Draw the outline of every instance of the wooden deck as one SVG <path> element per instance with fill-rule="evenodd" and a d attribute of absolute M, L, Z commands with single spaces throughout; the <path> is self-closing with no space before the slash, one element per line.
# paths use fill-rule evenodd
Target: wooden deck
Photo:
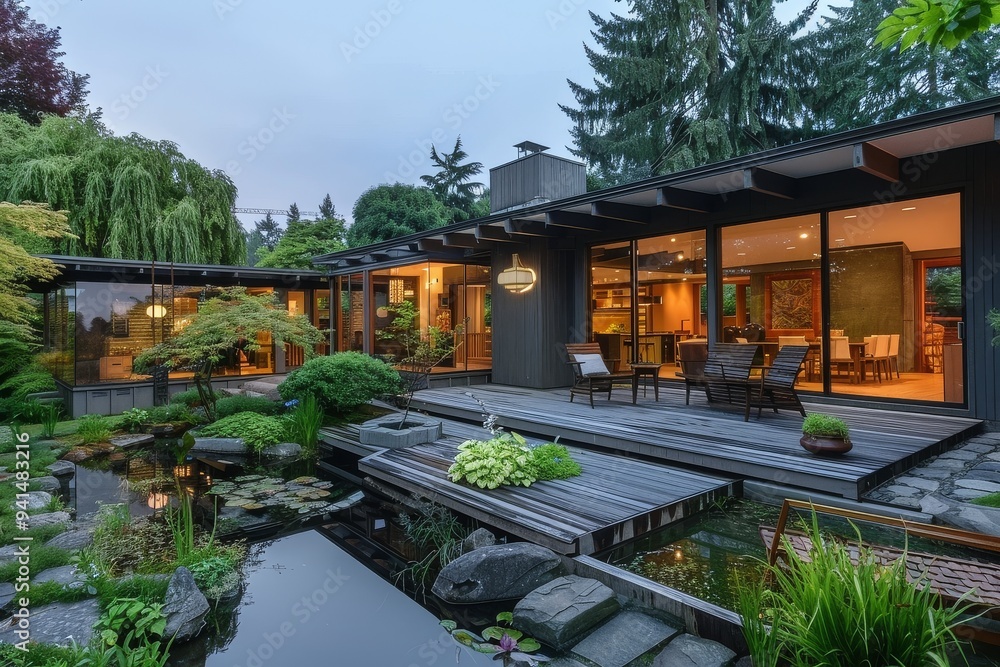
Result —
<path fill-rule="evenodd" d="M 714 500 L 732 495 L 735 490 L 732 480 L 592 450 L 570 449 L 584 471 L 580 476 L 567 480 L 536 482 L 530 487 L 504 487 L 491 490 L 451 482 L 446 475 L 460 443 L 469 438 L 486 439 L 490 435 L 479 427 L 445 420 L 445 437 L 435 443 L 398 450 L 378 450 L 359 461 L 360 471 L 388 484 L 422 496 L 489 525 L 565 554 L 589 554 L 600 551 L 701 511 Z M 357 440 L 357 427 L 347 426 L 322 429 L 321 439 L 329 445 L 342 448 Z"/>
<path fill-rule="evenodd" d="M 662 381 L 659 402 L 654 402 L 652 390 L 634 406 L 631 402 L 631 392 L 627 388 L 614 390 L 611 401 L 596 396 L 594 410 L 585 401 L 569 402 L 569 389 L 537 390 L 498 385 L 424 390 L 416 394 L 412 406 L 430 413 L 480 422 L 482 410 L 469 394 L 483 401 L 508 429 L 544 437 L 561 436 L 562 441 L 647 456 L 667 462 L 721 474 L 805 488 L 855 499 L 870 489 L 973 434 L 982 427 L 979 420 L 804 402 L 807 412 L 820 411 L 844 418 L 850 424 L 854 450 L 840 458 L 821 458 L 808 453 L 799 445 L 801 417 L 792 411 L 766 412 L 758 419 L 754 410 L 749 423 L 743 421 L 742 408 L 708 403 L 701 391 L 692 390 L 691 405 L 684 405 L 684 388 Z"/>

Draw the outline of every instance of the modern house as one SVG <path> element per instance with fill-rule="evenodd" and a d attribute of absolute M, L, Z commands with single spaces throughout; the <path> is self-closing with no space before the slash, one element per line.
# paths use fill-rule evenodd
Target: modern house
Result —
<path fill-rule="evenodd" d="M 63 267 L 56 282 L 47 286 L 44 298 L 44 325 L 42 362 L 52 371 L 69 413 L 75 417 L 85 414 L 118 414 L 133 407 L 146 408 L 155 404 L 152 378 L 133 373 L 132 360 L 139 353 L 182 329 L 192 314 L 221 287 L 243 285 L 251 293 L 276 292 L 291 314 L 304 314 L 320 329 L 329 329 L 330 313 L 329 279 L 324 274 L 313 271 L 177 264 L 94 258 L 51 256 L 52 260 Z M 301 347 L 275 345 L 266 331 L 258 335 L 259 350 L 233 349 L 231 356 L 216 368 L 214 382 L 217 387 L 238 386 L 253 377 L 284 372 L 301 364 L 305 356 Z M 186 390 L 192 371 L 178 370 L 168 373 L 168 392 Z"/>
<path fill-rule="evenodd" d="M 711 342 L 758 336 L 769 354 L 784 341 L 805 339 L 814 349 L 799 388 L 828 400 L 893 405 L 899 409 L 999 420 L 996 386 L 1000 368 L 985 315 L 1000 304 L 1000 231 L 1000 98 L 992 98 L 599 191 L 586 193 L 584 165 L 547 154 L 538 144 L 519 144 L 523 156 L 491 171 L 491 216 L 315 258 L 333 277 L 334 349 L 380 353 L 387 343 L 379 333 L 391 320 L 391 305 L 407 299 L 419 309 L 422 324 L 448 329 L 467 321 L 459 351 L 434 381 L 464 384 L 485 381 L 534 388 L 568 386 L 573 376 L 560 351 L 564 342 L 598 339 L 609 358 L 662 362 L 661 378 L 670 379 L 679 341 L 701 335 Z M 891 356 L 893 373 L 867 358 Z"/>

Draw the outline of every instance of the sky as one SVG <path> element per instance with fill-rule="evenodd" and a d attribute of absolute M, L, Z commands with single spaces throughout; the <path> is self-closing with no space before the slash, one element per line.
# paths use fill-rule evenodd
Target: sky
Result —
<path fill-rule="evenodd" d="M 169 2 L 105 0 L 28 0 L 29 14 L 40 23 L 61 28 L 64 63 L 72 70 L 90 75 L 88 105 L 103 108 L 105 123 L 119 136 L 136 132 L 150 139 L 174 141 L 185 155 L 212 169 L 226 170 L 239 189 L 238 207 L 285 209 L 294 201 L 302 211 L 314 211 L 328 192 L 338 212 L 350 220 L 353 203 L 368 187 L 387 182 L 419 183 L 419 175 L 434 173 L 429 158 L 431 145 L 449 153 L 459 135 L 470 159 L 484 163 L 480 180 L 488 185 L 488 169 L 517 158 L 513 145 L 527 139 L 550 147 L 553 154 L 570 157 L 570 121 L 558 106 L 575 104 L 566 79 L 589 85 L 594 80 L 582 44 L 593 44 L 590 11 L 605 17 L 627 11 L 627 4 L 613 0 L 508 0 L 503 4 L 466 0 L 356 0 L 268 2 L 248 0 L 173 0 Z M 786 16 L 807 3 L 803 0 L 786 0 L 777 11 Z M 245 228 L 261 216 L 240 215 Z"/>

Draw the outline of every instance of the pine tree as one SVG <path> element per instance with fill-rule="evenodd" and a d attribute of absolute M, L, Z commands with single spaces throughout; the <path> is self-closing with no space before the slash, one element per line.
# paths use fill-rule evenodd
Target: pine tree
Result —
<path fill-rule="evenodd" d="M 331 220 L 336 219 L 337 215 L 334 205 L 328 192 L 319 206 L 320 219 Z"/>
<path fill-rule="evenodd" d="M 858 0 L 849 6 L 829 6 L 832 13 L 820 27 L 802 39 L 800 80 L 805 82 L 803 124 L 805 131 L 810 135 L 870 125 L 987 96 L 1000 82 L 996 71 L 1000 53 L 1000 38 L 995 33 L 975 34 L 952 51 L 921 49 L 900 50 L 897 45 L 885 50 L 874 44 L 877 26 L 898 3 L 894 0 Z M 848 43 L 857 46 L 845 48 Z"/>
<path fill-rule="evenodd" d="M 284 233 L 282 229 L 268 212 L 265 218 L 255 223 L 255 231 L 260 234 L 261 242 L 261 246 L 269 251 L 273 251 L 282 237 Z"/>
<path fill-rule="evenodd" d="M 596 28 L 592 33 L 600 49 L 584 48 L 596 75 L 592 88 L 568 81 L 578 107 L 560 106 L 573 122 L 574 153 L 588 161 L 600 177 L 613 184 L 670 172 L 787 143 L 799 137 L 794 125 L 799 107 L 789 56 L 794 52 L 794 37 L 815 10 L 815 0 L 787 26 L 776 21 L 771 0 L 629 0 L 629 13 L 604 19 L 591 12 Z"/>
<path fill-rule="evenodd" d="M 290 206 L 289 205 L 286 223 L 286 226 L 290 226 L 300 220 L 300 213 L 297 205 L 294 201 Z"/>
<path fill-rule="evenodd" d="M 459 136 L 451 153 L 438 153 L 433 143 L 430 155 L 431 161 L 438 169 L 437 173 L 430 175 L 422 175 L 421 179 L 440 201 L 453 210 L 453 221 L 468 220 L 475 212 L 477 199 L 485 187 L 482 183 L 470 181 L 472 178 L 482 172 L 484 165 L 480 162 L 461 163 L 469 156 L 462 148 L 461 136 Z"/>

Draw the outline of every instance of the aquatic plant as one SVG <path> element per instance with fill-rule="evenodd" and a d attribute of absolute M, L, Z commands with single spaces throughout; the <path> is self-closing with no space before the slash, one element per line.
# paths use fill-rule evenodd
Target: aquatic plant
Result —
<path fill-rule="evenodd" d="M 133 408 L 123 412 L 119 418 L 119 425 L 130 433 L 138 433 L 145 425 L 149 423 L 150 415 L 148 411 L 138 408 Z"/>
<path fill-rule="evenodd" d="M 48 403 L 41 406 L 39 413 L 39 422 L 41 426 L 40 436 L 45 439 L 50 439 L 54 437 L 56 427 L 59 421 L 61 410 L 60 406 L 55 403 Z"/>
<path fill-rule="evenodd" d="M 423 501 L 418 498 L 415 503 L 416 514 L 412 516 L 407 513 L 399 514 L 399 521 L 410 541 L 418 548 L 427 552 L 420 560 L 411 562 L 407 568 L 399 573 L 400 581 L 409 577 L 418 591 L 424 589 L 431 576 L 463 553 L 463 541 L 471 534 L 471 529 L 462 524 L 449 509 L 437 503 Z"/>
<path fill-rule="evenodd" d="M 887 566 L 868 549 L 824 539 L 814 512 L 809 532 L 811 547 L 808 559 L 801 556 L 786 542 L 784 566 L 768 566 L 767 577 L 773 584 L 766 588 L 763 580 L 741 591 L 740 598 L 745 634 L 755 666 L 767 667 L 777 664 L 804 667 L 824 664 L 875 667 L 889 664 L 903 667 L 944 666 L 949 665 L 948 650 L 953 647 L 962 650 L 953 631 L 966 611 L 964 604 L 945 605 L 924 581 L 908 582 L 905 554 Z"/>
<path fill-rule="evenodd" d="M 319 431 L 323 422 L 324 414 L 315 396 L 309 394 L 296 404 L 288 416 L 289 426 L 289 435 L 292 441 L 301 445 L 306 456 L 311 457 L 315 455 L 319 437 Z"/>
<path fill-rule="evenodd" d="M 538 641 L 511 627 L 512 612 L 502 612 L 496 615 L 497 624 L 486 628 L 481 637 L 470 631 L 458 628 L 453 620 L 443 620 L 439 622 L 460 646 L 458 652 L 463 646 L 484 654 L 492 655 L 494 661 L 501 661 L 505 667 L 516 664 L 526 664 L 533 667 L 543 662 L 548 662 L 551 658 L 535 653 L 541 646 Z"/>

